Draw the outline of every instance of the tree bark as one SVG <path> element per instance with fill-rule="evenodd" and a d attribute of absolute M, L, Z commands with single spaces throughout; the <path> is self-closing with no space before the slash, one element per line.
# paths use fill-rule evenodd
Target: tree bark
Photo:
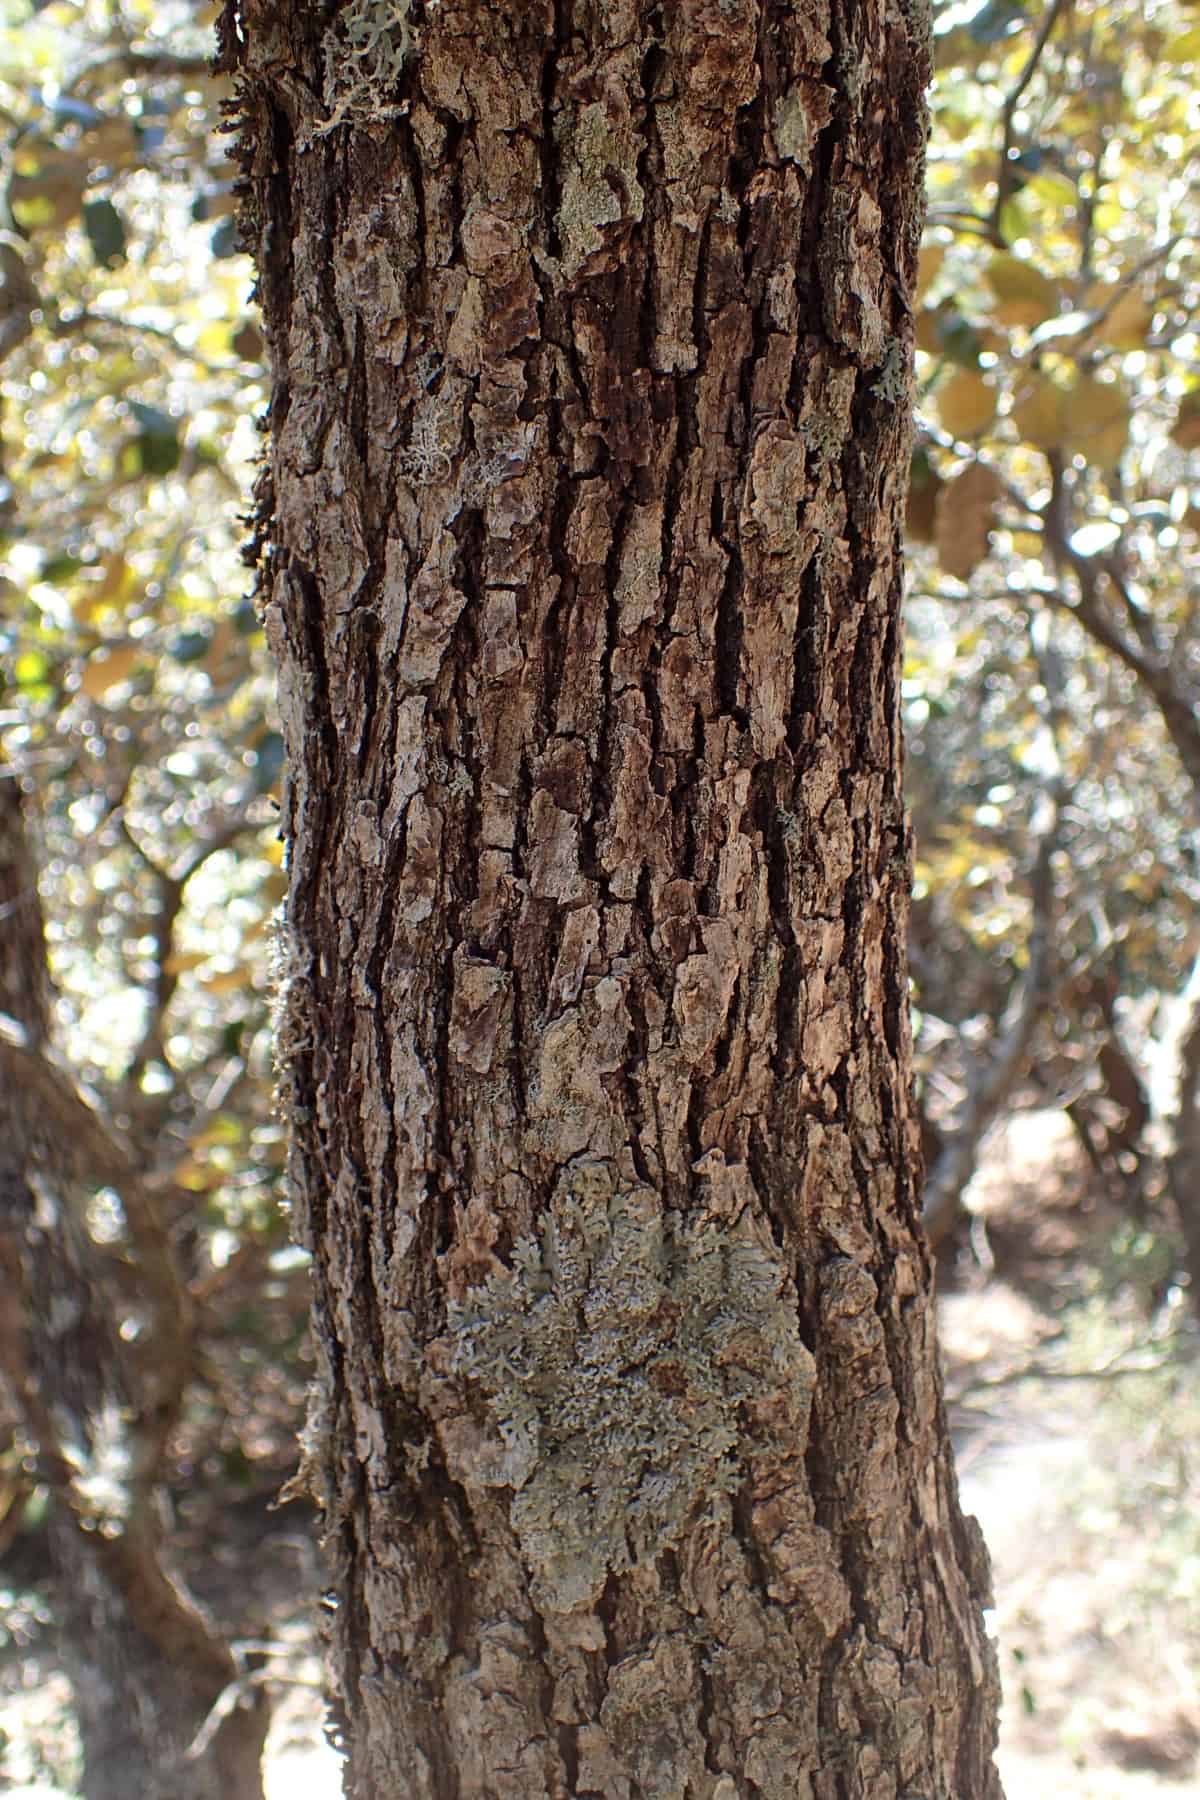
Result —
<path fill-rule="evenodd" d="M 351 1796 L 440 1800 L 994 1797 L 995 1659 L 981 1627 L 987 1556 L 959 1509 L 940 1396 L 910 1099 L 904 939 L 909 875 L 899 724 L 900 531 L 908 471 L 911 320 L 929 48 L 920 8 L 686 0 L 670 4 L 356 0 L 331 14 L 287 0 L 246 0 L 224 23 L 225 65 L 238 68 L 247 205 L 272 356 L 271 450 L 260 505 L 266 611 L 288 747 L 289 933 L 280 1043 L 297 1233 L 313 1251 L 320 1360 L 307 1453 L 333 1565 L 329 1644 Z"/>
<path fill-rule="evenodd" d="M 51 994 L 35 865 L 25 832 L 19 784 L 13 769 L 0 760 L 0 1321 L 0 1372 L 51 1504 L 48 1532 L 55 1615 L 82 1745 L 85 1800 L 261 1800 L 260 1758 L 268 1719 L 262 1691 L 238 1694 L 235 1656 L 171 1575 L 163 1554 L 161 1516 L 162 1457 L 181 1399 L 190 1351 L 186 1298 L 132 1151 L 98 1114 L 52 1053 Z M 120 1196 L 124 1231 L 103 1251 L 87 1229 L 87 1206 L 106 1187 Z M 141 1327 L 129 1345 L 120 1331 L 123 1313 Z"/>

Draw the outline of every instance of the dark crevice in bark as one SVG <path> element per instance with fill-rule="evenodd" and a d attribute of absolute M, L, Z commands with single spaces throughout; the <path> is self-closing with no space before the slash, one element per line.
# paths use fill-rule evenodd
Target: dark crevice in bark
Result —
<path fill-rule="evenodd" d="M 729 548 L 728 559 L 718 601 L 714 653 L 717 699 L 720 710 L 734 720 L 740 730 L 749 728 L 749 713 L 742 701 L 741 658 L 742 653 L 744 574 L 740 551 L 734 546 Z"/>
<path fill-rule="evenodd" d="M 651 782 L 656 793 L 670 800 L 676 821 L 680 811 L 686 809 L 689 797 L 690 779 L 669 781 L 662 752 L 663 736 L 660 693 L 661 651 L 659 643 L 655 642 L 650 649 L 646 670 L 641 681 L 641 692 L 645 705 L 650 728 Z"/>
<path fill-rule="evenodd" d="M 379 635 L 379 619 L 366 602 L 365 593 L 377 584 L 379 576 L 374 557 L 360 592 L 359 603 L 346 621 L 346 630 L 351 647 L 350 653 L 359 672 L 362 696 L 361 716 L 356 722 L 357 745 L 354 756 L 355 771 L 359 780 L 363 781 L 374 758 L 374 737 L 378 714 L 379 690 L 379 672 L 376 646 Z"/>
<path fill-rule="evenodd" d="M 558 582 L 558 591 L 547 610 L 542 635 L 542 654 L 544 674 L 541 690 L 543 732 L 546 739 L 555 735 L 557 703 L 566 653 L 570 611 L 576 600 L 577 578 L 566 549 L 567 530 L 576 495 L 565 461 L 567 441 L 561 418 L 561 402 L 555 394 L 549 405 L 550 435 L 550 453 L 557 469 L 547 548 Z"/>
<path fill-rule="evenodd" d="M 794 663 L 786 742 L 793 755 L 798 757 L 811 732 L 810 722 L 817 706 L 819 674 L 826 645 L 826 611 L 819 569 L 819 555 L 810 561 L 802 578 L 795 639 Z"/>
<path fill-rule="evenodd" d="M 663 214 L 662 183 L 663 151 L 654 99 L 658 78 L 666 62 L 661 42 L 653 42 L 642 57 L 641 90 L 644 110 L 643 133 L 644 141 L 636 162 L 637 179 L 648 199 L 641 228 L 640 293 L 636 310 L 636 340 L 637 366 L 648 371 L 653 367 L 657 319 L 655 306 L 654 285 L 656 270 L 653 251 L 654 229 Z M 661 32 L 661 13 L 656 9 L 646 23 L 650 29 Z"/>
<path fill-rule="evenodd" d="M 675 421 L 675 438 L 663 485 L 663 534 L 659 581 L 664 603 L 660 642 L 665 647 L 671 631 L 677 602 L 678 571 L 675 556 L 676 525 L 689 461 L 698 443 L 696 416 L 697 376 L 691 374 L 675 377 L 663 385 L 664 394 L 672 401 L 670 415 Z"/>
<path fill-rule="evenodd" d="M 726 1026 L 719 1036 L 713 1050 L 713 1066 L 711 1079 L 717 1080 L 729 1070 L 735 1045 L 743 1037 L 744 1025 L 741 1013 L 742 987 L 740 973 L 735 982 L 728 1009 Z"/>
<path fill-rule="evenodd" d="M 754 771 L 750 797 L 751 815 L 756 830 L 761 833 L 764 850 L 769 899 L 776 938 L 784 946 L 793 944 L 792 907 L 793 861 L 803 854 L 804 847 L 800 840 L 798 819 L 789 809 L 780 804 L 778 776 L 775 765 L 760 764 Z"/>
<path fill-rule="evenodd" d="M 272 431 L 278 434 L 285 422 L 290 399 L 289 332 L 293 301 L 294 222 L 292 209 L 294 140 L 290 120 L 283 106 L 264 99 L 262 105 L 271 139 L 271 173 L 267 185 L 266 203 L 261 218 L 256 221 L 256 296 L 260 299 L 270 347 L 273 379 L 270 412 Z M 249 168 L 257 147 L 250 143 L 241 164 Z"/>
<path fill-rule="evenodd" d="M 330 790 L 338 765 L 338 734 L 329 706 L 330 685 L 325 643 L 322 628 L 322 605 L 319 585 L 312 572 L 297 558 L 285 555 L 285 587 L 291 590 L 289 597 L 300 604 L 292 607 L 288 624 L 295 632 L 312 664 L 314 679 L 313 704 L 317 713 L 316 728 L 308 737 L 303 748 L 304 760 L 309 765 L 310 795 L 324 827 L 330 815 Z"/>
<path fill-rule="evenodd" d="M 768 1143 L 768 1130 L 773 1141 L 777 1135 L 777 1127 L 766 1128 L 758 1118 L 751 1122 L 747 1147 L 747 1165 L 754 1188 L 762 1204 L 764 1218 L 770 1230 L 776 1247 L 784 1258 L 790 1260 L 793 1253 L 788 1242 L 794 1230 L 793 1222 L 786 1217 L 780 1198 L 780 1188 L 786 1191 L 797 1184 L 797 1170 L 786 1171 L 783 1184 L 778 1179 L 778 1151 L 772 1142 Z M 806 1341 L 805 1347 L 811 1351 L 812 1345 Z"/>
<path fill-rule="evenodd" d="M 450 747 L 458 759 L 458 767 L 451 770 L 447 800 L 448 834 L 457 851 L 448 872 L 456 911 L 452 930 L 462 938 L 461 920 L 478 894 L 482 847 L 481 779 L 483 773 L 474 731 L 475 705 L 473 690 L 482 661 L 479 626 L 484 597 L 484 566 L 486 550 L 486 527 L 482 511 L 468 507 L 450 527 L 458 547 L 457 577 L 466 600 L 452 633 L 448 663 L 455 674 L 452 687 L 455 741 Z"/>
<path fill-rule="evenodd" d="M 540 161 L 542 207 L 542 227 L 548 256 L 557 260 L 561 255 L 562 247 L 558 229 L 558 218 L 561 201 L 560 167 L 555 121 L 558 78 L 565 61 L 570 38 L 573 9 L 572 0 L 553 0 L 553 31 L 542 56 L 540 76 L 541 126 L 538 142 Z"/>
<path fill-rule="evenodd" d="M 775 1011 L 775 1039 L 771 1059 L 773 1073 L 777 1081 L 788 1081 L 794 1079 L 799 1060 L 798 1041 L 799 1012 L 803 993 L 805 972 L 801 953 L 793 943 L 784 950 Z"/>
<path fill-rule="evenodd" d="M 702 1159 L 704 1148 L 702 1130 L 705 1110 L 703 1081 L 698 1077 L 691 1080 L 686 1121 L 686 1132 L 688 1148 L 688 1177 L 687 1184 L 689 1195 L 695 1200 L 699 1190 L 699 1179 L 694 1173 L 694 1165 Z"/>
<path fill-rule="evenodd" d="M 604 641 L 599 653 L 601 677 L 600 713 L 594 759 L 593 805 L 584 807 L 580 821 L 584 850 L 590 868 L 599 869 L 599 856 L 596 849 L 596 834 L 599 821 L 608 819 L 613 775 L 611 737 L 613 721 L 613 661 L 620 639 L 617 587 L 627 538 L 634 514 L 632 498 L 627 490 L 616 488 L 610 497 L 611 528 L 604 573 L 604 600 L 605 618 Z"/>
<path fill-rule="evenodd" d="M 636 1072 L 645 1067 L 649 1048 L 649 1033 L 640 981 L 630 983 L 627 1002 L 632 1034 L 632 1054 L 626 1061 L 623 1071 L 624 1097 L 624 1110 L 630 1124 L 629 1147 L 638 1179 L 649 1187 L 654 1185 L 642 1144 L 642 1136 L 648 1125 Z"/>
<path fill-rule="evenodd" d="M 397 118 L 396 131 L 404 168 L 411 186 L 415 219 L 412 241 L 415 261 L 411 277 L 413 303 L 424 310 L 428 307 L 428 294 L 424 291 L 426 286 L 428 225 L 423 168 L 410 117 L 403 115 Z M 447 151 L 452 131 L 461 134 L 461 127 L 457 121 L 438 112 L 439 121 L 444 123 L 447 133 Z"/>
<path fill-rule="evenodd" d="M 528 858 L 528 828 L 533 788 L 532 771 L 527 757 L 522 755 L 517 775 L 514 840 L 512 850 L 512 865 L 514 877 L 525 881 L 529 876 Z"/>
<path fill-rule="evenodd" d="M 610 1573 L 607 1577 L 603 1589 L 594 1604 L 594 1610 L 605 1639 L 604 1657 L 609 1668 L 613 1667 L 622 1653 L 618 1646 L 622 1593 L 621 1584 L 615 1575 Z"/>

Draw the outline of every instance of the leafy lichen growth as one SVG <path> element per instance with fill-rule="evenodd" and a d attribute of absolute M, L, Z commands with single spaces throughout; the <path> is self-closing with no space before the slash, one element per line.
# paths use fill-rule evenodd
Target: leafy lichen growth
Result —
<path fill-rule="evenodd" d="M 471 1291 L 451 1317 L 455 1369 L 481 1389 L 504 1449 L 456 1472 L 466 1481 L 515 1489 L 510 1518 L 532 1575 L 535 1599 L 545 1610 L 567 1612 L 594 1602 L 608 1577 L 671 1547 L 712 1502 L 741 1480 L 738 1447 L 746 1429 L 738 1408 L 767 1389 L 811 1384 L 811 1360 L 798 1337 L 794 1295 L 782 1266 L 748 1225 L 665 1214 L 659 1196 L 649 1189 L 619 1190 L 607 1163 L 577 1162 L 564 1174 L 538 1239 L 523 1240 L 513 1251 L 512 1266 Z"/>
<path fill-rule="evenodd" d="M 326 32 L 323 47 L 329 116 L 317 126 L 317 135 L 324 135 L 343 123 L 360 126 L 387 121 L 396 110 L 390 98 L 403 66 L 415 46 L 410 13 L 412 0 L 349 0 Z"/>
<path fill-rule="evenodd" d="M 909 363 L 904 347 L 897 339 L 890 339 L 887 343 L 884 357 L 878 377 L 871 389 L 872 394 L 892 405 L 898 405 L 906 401 L 909 395 Z"/>

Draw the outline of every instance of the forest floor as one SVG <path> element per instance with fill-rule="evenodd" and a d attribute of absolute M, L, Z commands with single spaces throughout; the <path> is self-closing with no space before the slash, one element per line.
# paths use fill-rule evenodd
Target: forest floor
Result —
<path fill-rule="evenodd" d="M 1000 1765 L 1008 1800 L 1165 1800 L 1200 1791 L 1200 1342 L 1169 1301 L 1152 1307 L 1154 1239 L 1131 1232 L 1089 1197 L 1090 1181 L 1056 1115 L 1030 1115 L 997 1136 L 970 1195 L 979 1223 L 970 1255 L 940 1272 L 940 1312 L 949 1414 L 958 1454 L 963 1507 L 979 1516 L 993 1555 L 996 1603 L 992 1618 L 1004 1688 Z M 320 1573 L 310 1521 L 299 1505 L 270 1512 L 261 1496 L 220 1510 L 184 1505 L 181 1548 L 189 1577 L 212 1611 L 242 1639 L 269 1645 L 274 1709 L 265 1767 L 267 1800 L 338 1800 L 340 1760 L 323 1740 L 320 1668 L 308 1598 L 320 1590 Z M 65 1681 L 56 1673 L 45 1607 L 0 1572 L 0 1800 L 71 1800 L 76 1754 Z"/>
<path fill-rule="evenodd" d="M 999 1763 L 1008 1800 L 1149 1800 L 1200 1792 L 1200 1339 L 1180 1297 L 1155 1294 L 1161 1245 L 1105 1210 L 1062 1114 L 1030 1114 L 994 1138 L 968 1199 L 979 1223 L 973 1256 L 940 1273 L 940 1331 L 963 1506 L 979 1518 L 992 1554 L 996 1603 L 990 1622 L 998 1643 L 1004 1695 Z"/>

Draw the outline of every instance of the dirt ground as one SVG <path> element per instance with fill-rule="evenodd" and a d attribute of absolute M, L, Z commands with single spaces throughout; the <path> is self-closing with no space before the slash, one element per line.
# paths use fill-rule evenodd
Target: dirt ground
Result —
<path fill-rule="evenodd" d="M 1200 1341 L 1183 1294 L 1163 1293 L 1152 1239 L 1105 1212 L 1062 1114 L 1031 1114 L 1015 1122 L 995 1139 L 968 1198 L 980 1223 L 973 1254 L 942 1274 L 939 1310 L 948 1402 L 964 1506 L 979 1518 L 992 1553 L 996 1604 L 991 1623 L 998 1642 L 1004 1697 L 999 1760 L 1008 1800 L 1136 1800 L 1200 1793 Z"/>
<path fill-rule="evenodd" d="M 1155 1286 L 1153 1240 L 1126 1232 L 1089 1197 L 1089 1179 L 1058 1114 L 1021 1119 L 993 1142 L 969 1198 L 980 1223 L 969 1251 L 940 1273 L 940 1310 L 949 1417 L 957 1448 L 963 1504 L 980 1518 L 993 1555 L 996 1601 L 993 1618 L 1004 1688 L 1000 1764 L 1008 1800 L 1166 1800 L 1200 1792 L 1200 1336 L 1187 1317 L 1184 1297 Z M 274 1715 L 265 1768 L 267 1800 L 339 1800 L 340 1760 L 323 1741 L 319 1662 L 305 1598 L 319 1591 L 320 1575 L 309 1523 L 297 1507 L 269 1513 L 260 1500 L 224 1512 L 220 1534 L 199 1507 L 184 1516 L 203 1597 L 219 1616 L 237 1602 L 240 1633 L 270 1646 Z M 70 1800 L 75 1753 L 64 1680 L 54 1671 L 44 1610 L 0 1577 L 0 1800 Z"/>

